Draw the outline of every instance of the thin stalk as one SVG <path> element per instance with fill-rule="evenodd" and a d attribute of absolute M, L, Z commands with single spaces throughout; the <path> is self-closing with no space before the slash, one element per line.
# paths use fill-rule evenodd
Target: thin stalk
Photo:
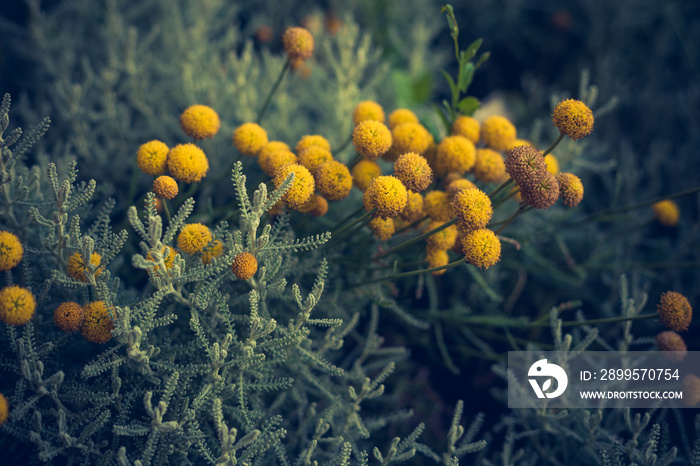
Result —
<path fill-rule="evenodd" d="M 493 192 L 489 194 L 489 199 L 494 199 L 494 196 L 504 189 L 510 186 L 514 182 L 512 179 L 508 179 L 508 180 L 504 182 L 496 188 Z"/>
<path fill-rule="evenodd" d="M 161 199 L 163 205 L 163 209 L 169 226 L 172 220 L 171 218 L 171 214 L 169 209 L 168 202 L 166 199 Z"/>
<path fill-rule="evenodd" d="M 404 278 L 447 269 L 455 267 L 463 264 L 465 259 L 461 258 L 446 265 L 432 268 L 416 270 L 415 271 L 393 274 L 386 276 L 362 282 L 350 286 L 359 286 L 367 284 L 375 283 L 383 281 Z"/>
<path fill-rule="evenodd" d="M 258 124 L 260 124 L 271 102 L 273 96 L 279 87 L 281 83 L 283 78 L 290 66 L 291 61 L 288 56 L 285 60 L 283 67 L 278 77 L 270 91 L 267 96 L 262 106 L 259 111 L 255 121 Z"/>
<path fill-rule="evenodd" d="M 361 212 L 364 210 L 364 206 L 360 206 L 360 207 L 348 215 L 339 222 L 336 225 L 331 231 L 332 236 L 333 235 L 337 233 L 339 228 L 344 224 Z"/>
<path fill-rule="evenodd" d="M 382 253 L 371 258 L 371 260 L 375 260 L 393 253 L 403 249 L 416 243 L 456 223 L 459 217 L 455 217 L 436 228 L 425 233 L 415 237 L 400 244 Z"/>
<path fill-rule="evenodd" d="M 355 158 L 348 164 L 348 169 L 352 169 L 357 163 L 363 159 L 363 156 L 359 154 L 357 154 Z"/>
<path fill-rule="evenodd" d="M 352 131 L 348 136 L 338 148 L 334 149 L 331 150 L 331 152 L 334 156 L 335 157 L 344 151 L 350 144 L 352 140 Z"/>
<path fill-rule="evenodd" d="M 515 218 L 522 213 L 530 209 L 530 206 L 526 206 L 521 204 L 519 207 L 509 219 L 505 221 L 505 222 L 499 229 L 494 232 L 498 236 L 506 227 L 510 225 Z"/>
<path fill-rule="evenodd" d="M 358 224 L 361 222 L 365 222 L 366 220 L 370 219 L 372 215 L 376 212 L 376 208 L 374 208 L 349 224 L 336 231 L 334 235 L 332 232 L 332 238 L 337 239 L 339 238 L 341 233 Z"/>
<path fill-rule="evenodd" d="M 558 137 L 546 151 L 544 151 L 542 155 L 543 157 L 549 154 L 561 141 L 564 137 L 565 135 L 561 132 Z"/>

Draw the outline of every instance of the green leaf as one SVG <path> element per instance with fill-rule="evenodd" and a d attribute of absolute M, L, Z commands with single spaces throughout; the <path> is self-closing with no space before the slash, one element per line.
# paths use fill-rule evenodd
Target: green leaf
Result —
<path fill-rule="evenodd" d="M 465 93 L 467 89 L 472 82 L 475 69 L 474 65 L 470 62 L 468 60 L 462 67 L 460 71 L 460 80 L 458 84 L 458 87 L 461 93 Z"/>
<path fill-rule="evenodd" d="M 483 40 L 481 37 L 470 44 L 468 48 L 463 52 L 466 57 L 466 60 L 471 60 L 476 54 L 478 50 L 482 44 Z"/>
<path fill-rule="evenodd" d="M 443 75 L 447 81 L 450 87 L 453 98 L 458 94 L 458 90 L 457 87 L 452 78 L 445 70 L 440 70 Z"/>
<path fill-rule="evenodd" d="M 450 29 L 451 36 L 456 39 L 459 33 L 459 30 L 452 5 L 448 4 L 441 7 L 440 13 L 446 13 L 446 15 Z"/>
<path fill-rule="evenodd" d="M 451 130 L 451 126 L 445 115 L 439 106 L 435 104 L 432 105 L 432 106 L 434 110 L 444 125 L 447 132 L 449 133 Z"/>
<path fill-rule="evenodd" d="M 475 111 L 480 107 L 480 101 L 474 97 L 469 96 L 460 100 L 457 106 L 460 114 L 463 115 L 472 116 Z"/>
<path fill-rule="evenodd" d="M 484 52 L 479 58 L 475 66 L 475 68 L 478 68 L 486 62 L 490 57 L 491 53 L 489 52 Z"/>

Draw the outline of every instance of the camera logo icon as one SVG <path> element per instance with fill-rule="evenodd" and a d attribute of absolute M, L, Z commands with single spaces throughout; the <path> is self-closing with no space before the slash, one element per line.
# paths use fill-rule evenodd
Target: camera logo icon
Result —
<path fill-rule="evenodd" d="M 556 364 L 547 362 L 547 359 L 541 359 L 532 364 L 528 372 L 528 377 L 548 377 L 541 386 L 537 380 L 533 378 L 528 378 L 529 382 L 538 398 L 557 398 L 566 390 L 568 383 L 568 378 L 566 373 L 563 368 Z M 555 391 L 548 392 L 552 387 L 552 379 L 555 379 L 557 383 Z"/>

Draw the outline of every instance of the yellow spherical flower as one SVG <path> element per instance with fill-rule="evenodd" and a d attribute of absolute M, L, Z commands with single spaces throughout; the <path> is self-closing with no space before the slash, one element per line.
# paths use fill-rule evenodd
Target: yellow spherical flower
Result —
<path fill-rule="evenodd" d="M 325 216 L 329 209 L 329 205 L 327 200 L 323 197 L 319 195 L 315 194 L 311 197 L 314 201 L 314 207 L 308 212 L 312 215 L 316 217 L 320 217 Z"/>
<path fill-rule="evenodd" d="M 84 308 L 84 320 L 80 329 L 81 335 L 89 342 L 102 344 L 108 341 L 113 337 L 111 332 L 114 328 L 113 316 L 104 301 L 95 301 L 87 304 Z"/>
<path fill-rule="evenodd" d="M 323 148 L 330 152 L 331 146 L 327 139 L 320 135 L 304 135 L 298 142 L 295 147 L 296 154 L 300 154 L 306 149 L 313 146 L 318 146 Z"/>
<path fill-rule="evenodd" d="M 75 252 L 69 257 L 67 265 L 67 274 L 72 278 L 78 281 L 86 282 L 87 280 L 84 274 L 86 269 L 82 254 L 78 252 Z M 90 264 L 96 267 L 100 265 L 101 259 L 101 255 L 95 252 L 93 252 L 90 258 Z M 99 267 L 95 272 L 95 277 L 98 277 L 102 271 Z"/>
<path fill-rule="evenodd" d="M 362 101 L 354 109 L 352 117 L 354 126 L 363 121 L 370 120 L 378 121 L 383 123 L 385 120 L 385 114 L 383 108 L 377 103 L 373 101 Z"/>
<path fill-rule="evenodd" d="M 464 178 L 458 178 L 448 184 L 446 192 L 451 203 L 457 193 L 465 189 L 477 188 L 475 184 L 469 180 Z"/>
<path fill-rule="evenodd" d="M 570 173 L 562 173 L 556 178 L 559 185 L 560 197 L 566 207 L 573 207 L 579 204 L 583 198 L 584 192 L 584 188 L 580 179 L 576 176 Z"/>
<path fill-rule="evenodd" d="M 240 153 L 246 156 L 257 156 L 259 153 L 268 142 L 267 132 L 259 125 L 255 123 L 249 122 L 243 124 L 236 129 L 233 134 L 233 144 Z"/>
<path fill-rule="evenodd" d="M 554 205 L 559 198 L 560 194 L 560 188 L 556 178 L 549 172 L 545 170 L 543 177 L 537 181 L 519 185 L 523 203 L 528 205 L 536 209 L 546 209 Z M 568 195 L 572 201 L 577 194 L 574 186 Z M 582 187 L 581 185 L 580 195 L 583 195 Z"/>
<path fill-rule="evenodd" d="M 417 153 L 413 152 L 409 152 L 399 156 L 394 165 L 394 176 L 400 179 L 409 190 L 417 192 L 423 191 L 429 187 L 432 181 L 433 176 L 433 172 L 426 159 Z"/>
<path fill-rule="evenodd" d="M 516 137 L 516 129 L 512 123 L 502 116 L 491 116 L 485 120 L 481 127 L 481 138 L 487 146 L 499 151 L 504 151 L 508 150 L 511 144 Z"/>
<path fill-rule="evenodd" d="M 151 175 L 161 175 L 165 172 L 168 155 L 170 150 L 166 144 L 157 140 L 152 140 L 140 146 L 137 153 L 137 166 L 145 173 Z"/>
<path fill-rule="evenodd" d="M 173 249 L 168 246 L 164 246 L 161 250 L 161 253 L 164 259 L 164 264 L 167 270 L 170 270 L 173 266 L 175 257 L 177 254 Z M 155 260 L 149 251 L 146 256 L 146 260 L 150 261 L 155 262 Z M 154 265 L 152 270 L 156 271 L 159 269 L 159 265 Z"/>
<path fill-rule="evenodd" d="M 281 141 L 269 141 L 260 151 L 258 154 L 258 161 L 262 167 L 261 159 L 269 157 L 273 153 L 282 150 L 290 151 L 289 145 Z"/>
<path fill-rule="evenodd" d="M 31 292 L 27 289 L 16 285 L 11 285 L 0 290 L 0 320 L 6 324 L 16 326 L 25 324 L 33 317 L 36 306 L 36 301 Z"/>
<path fill-rule="evenodd" d="M 443 229 L 438 232 L 434 233 L 426 239 L 426 246 L 431 249 L 446 250 L 452 248 L 457 238 L 458 233 L 456 225 L 451 225 L 448 227 Z M 426 224 L 425 231 L 426 233 L 434 229 L 439 227 L 445 223 L 441 221 L 431 221 Z"/>
<path fill-rule="evenodd" d="M 317 191 L 328 200 L 337 201 L 345 198 L 351 191 L 353 184 L 352 176 L 347 166 L 337 161 L 332 160 L 319 166 L 314 175 Z"/>
<path fill-rule="evenodd" d="M 651 205 L 654 215 L 662 225 L 669 226 L 676 226 L 680 219 L 680 209 L 676 202 L 669 200 L 662 200 Z"/>
<path fill-rule="evenodd" d="M 421 125 L 417 123 L 403 123 L 392 128 L 391 133 L 393 140 L 393 144 L 392 151 L 399 155 L 409 152 L 414 152 L 420 154 L 426 152 L 430 144 L 431 136 L 429 132 Z"/>
<path fill-rule="evenodd" d="M 590 108 L 584 103 L 578 100 L 572 99 L 567 99 L 556 105 L 552 114 L 553 125 L 562 133 L 574 140 L 580 139 L 590 134 L 593 130 L 594 120 L 593 114 Z"/>
<path fill-rule="evenodd" d="M 389 128 L 393 130 L 397 126 L 404 123 L 411 123 L 418 124 L 419 120 L 415 113 L 408 109 L 401 108 L 393 111 L 389 116 L 388 120 L 388 124 Z"/>
<path fill-rule="evenodd" d="M 415 222 L 423 218 L 425 215 L 423 207 L 423 198 L 419 192 L 408 191 L 407 202 L 405 207 L 400 214 L 400 218 L 409 223 Z"/>
<path fill-rule="evenodd" d="M 220 120 L 216 111 L 210 107 L 205 105 L 192 105 L 183 112 L 180 117 L 180 126 L 186 135 L 196 140 L 201 140 L 213 137 L 218 131 L 220 127 Z"/>
<path fill-rule="evenodd" d="M 305 149 L 299 153 L 297 162 L 307 168 L 313 174 L 319 166 L 325 163 L 333 160 L 332 154 L 326 149 L 319 146 L 312 146 Z"/>
<path fill-rule="evenodd" d="M 406 206 L 408 194 L 406 189 L 399 179 L 393 176 L 379 176 L 373 180 L 365 192 L 364 191 L 363 202 L 366 212 L 376 208 L 375 217 L 379 217 L 384 219 L 398 216 Z"/>
<path fill-rule="evenodd" d="M 476 150 L 474 144 L 468 139 L 462 136 L 450 136 L 443 139 L 437 147 L 437 151 L 435 164 L 436 173 L 441 177 L 449 172 L 455 172 L 461 175 L 473 167 L 476 160 Z"/>
<path fill-rule="evenodd" d="M 689 407 L 693 407 L 700 403 L 700 378 L 693 374 L 689 374 L 684 377 L 683 382 L 683 404 Z"/>
<path fill-rule="evenodd" d="M 356 152 L 370 160 L 378 158 L 386 153 L 392 145 L 392 133 L 383 123 L 371 120 L 367 120 L 358 124 L 355 128 L 352 134 L 352 139 Z"/>
<path fill-rule="evenodd" d="M 314 192 L 315 188 L 315 182 L 313 177 L 306 167 L 299 164 L 294 163 L 282 166 L 276 173 L 273 181 L 276 187 L 279 187 L 293 172 L 295 176 L 290 187 L 281 199 L 288 205 L 293 208 L 299 208 L 310 199 Z"/>
<path fill-rule="evenodd" d="M 679 362 L 684 359 L 687 354 L 687 347 L 682 337 L 677 333 L 673 331 L 663 331 L 658 334 L 656 338 L 656 345 L 660 351 L 664 352 L 664 357 L 672 362 Z"/>
<path fill-rule="evenodd" d="M 79 330 L 84 320 L 84 311 L 81 305 L 74 302 L 64 302 L 55 309 L 53 319 L 56 326 L 64 332 L 74 332 Z"/>
<path fill-rule="evenodd" d="M 187 183 L 197 182 L 201 181 L 209 170 L 209 165 L 208 160 L 204 152 L 194 144 L 189 143 L 185 144 L 180 144 L 172 148 L 168 154 L 167 165 L 169 171 L 173 177 L 179 181 Z"/>
<path fill-rule="evenodd" d="M 476 188 L 459 191 L 454 197 L 452 203 L 452 216 L 459 217 L 458 227 L 464 234 L 468 231 L 482 229 L 486 227 L 493 214 L 493 208 L 490 198 L 484 192 Z"/>
<path fill-rule="evenodd" d="M 177 239 L 178 248 L 185 253 L 192 255 L 203 251 L 203 250 L 213 239 L 210 229 L 205 225 L 198 223 L 186 224 L 181 230 Z"/>
<path fill-rule="evenodd" d="M 446 192 L 439 190 L 433 190 L 427 193 L 426 192 L 423 202 L 423 209 L 426 215 L 433 220 L 443 222 L 450 220 L 453 216 L 451 212 L 450 201 Z"/>
<path fill-rule="evenodd" d="M 445 266 L 449 263 L 449 257 L 447 251 L 442 249 L 436 249 L 426 248 L 426 261 L 428 264 L 428 268 L 433 268 Z M 446 273 L 447 269 L 440 270 L 431 272 L 433 276 L 438 276 L 442 275 Z"/>
<path fill-rule="evenodd" d="M 476 159 L 473 167 L 472 168 L 472 172 L 478 180 L 488 183 L 496 183 L 502 181 L 505 175 L 505 168 L 503 156 L 499 153 L 491 149 L 485 148 L 476 149 Z"/>
<path fill-rule="evenodd" d="M 546 164 L 546 168 L 552 175 L 557 176 L 560 170 L 559 163 L 557 159 L 552 153 L 545 155 L 544 160 Z"/>
<path fill-rule="evenodd" d="M 263 171 L 270 177 L 274 177 L 278 170 L 285 165 L 290 164 L 297 163 L 298 158 L 295 154 L 288 150 L 280 150 L 273 152 L 261 153 L 258 159 L 259 164 Z"/>
<path fill-rule="evenodd" d="M 223 242 L 219 240 L 214 240 L 209 247 L 205 248 L 202 253 L 201 258 L 202 263 L 206 265 L 210 264 L 213 260 L 219 257 L 223 254 Z"/>
<path fill-rule="evenodd" d="M 172 177 L 165 175 L 159 177 L 154 180 L 153 187 L 153 192 L 159 197 L 165 199 L 172 199 L 178 194 L 179 190 L 177 183 Z"/>
<path fill-rule="evenodd" d="M 18 265 L 22 258 L 24 250 L 18 236 L 13 233 L 6 231 L 0 231 L 0 271 L 6 271 L 11 269 Z"/>
<path fill-rule="evenodd" d="M 480 123 L 472 117 L 468 116 L 458 116 L 453 123 L 451 130 L 451 134 L 465 137 L 475 144 L 479 142 L 480 136 Z"/>
<path fill-rule="evenodd" d="M 244 252 L 238 254 L 234 259 L 232 266 L 232 271 L 237 278 L 241 280 L 247 280 L 253 277 L 257 271 L 258 265 L 257 260 L 254 255 L 248 252 Z"/>
<path fill-rule="evenodd" d="M 9 404 L 7 400 L 4 395 L 0 392 L 0 425 L 1 425 L 8 419 L 9 415 Z"/>
<path fill-rule="evenodd" d="M 375 177 L 381 176 L 381 168 L 377 162 L 370 160 L 362 159 L 353 166 L 351 172 L 353 179 L 353 183 L 359 190 L 364 192 Z"/>
<path fill-rule="evenodd" d="M 383 218 L 374 218 L 370 221 L 369 226 L 370 230 L 373 232 L 374 236 L 383 241 L 389 240 L 395 232 L 395 223 L 393 218 L 381 219 Z"/>
<path fill-rule="evenodd" d="M 462 240 L 462 246 L 467 262 L 482 269 L 487 269 L 494 265 L 500 260 L 501 250 L 501 244 L 500 240 L 493 231 L 486 229 L 477 229 L 464 234 Z"/>
<path fill-rule="evenodd" d="M 668 291 L 662 295 L 659 303 L 657 309 L 661 323 L 672 330 L 678 332 L 688 328 L 692 319 L 692 308 L 687 298 L 678 292 Z"/>
<path fill-rule="evenodd" d="M 310 31 L 301 27 L 291 27 L 284 32 L 283 39 L 283 43 L 285 51 L 290 59 L 300 59 L 305 60 L 311 57 L 314 49 L 314 40 Z"/>

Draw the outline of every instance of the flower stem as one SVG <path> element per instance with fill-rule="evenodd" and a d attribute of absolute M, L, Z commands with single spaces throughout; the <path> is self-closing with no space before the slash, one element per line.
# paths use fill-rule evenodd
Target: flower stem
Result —
<path fill-rule="evenodd" d="M 508 187 L 513 183 L 513 179 L 508 179 L 508 180 L 504 182 L 496 188 L 493 192 L 489 194 L 489 199 L 494 199 L 494 196 L 504 189 Z"/>
<path fill-rule="evenodd" d="M 401 273 L 393 274 L 386 276 L 358 283 L 351 286 L 359 286 L 367 284 L 375 283 L 388 280 L 392 280 L 402 278 L 409 277 L 446 269 L 452 268 L 463 264 L 465 260 L 463 257 L 446 265 L 432 268 L 424 269 Z"/>
<path fill-rule="evenodd" d="M 564 137 L 565 135 L 561 132 L 558 137 L 549 148 L 544 151 L 542 155 L 543 157 L 549 154 L 561 141 Z"/>
<path fill-rule="evenodd" d="M 376 208 L 374 208 L 352 222 L 336 231 L 335 233 L 332 233 L 332 238 L 337 239 L 341 237 L 341 233 L 360 223 L 361 222 L 365 222 L 372 217 L 372 215 L 376 212 Z"/>
<path fill-rule="evenodd" d="M 378 255 L 374 256 L 369 259 L 375 260 L 388 255 L 396 252 L 414 244 L 456 223 L 459 217 L 454 217 L 454 218 L 431 230 L 425 233 L 415 237 L 400 244 Z"/>
<path fill-rule="evenodd" d="M 161 199 L 163 205 L 163 209 L 169 226 L 172 220 L 171 218 L 171 214 L 169 209 L 168 202 L 166 199 Z"/>
<path fill-rule="evenodd" d="M 506 227 L 510 225 L 515 218 L 522 213 L 530 209 L 530 206 L 525 205 L 521 204 L 517 210 L 514 213 L 499 229 L 494 232 L 498 236 Z"/>
<path fill-rule="evenodd" d="M 277 79 L 266 98 L 262 106 L 259 111 L 255 121 L 258 124 L 260 124 L 271 102 L 273 96 L 279 87 L 281 83 L 283 78 L 290 66 L 291 62 L 288 56 L 285 60 L 283 67 Z"/>

